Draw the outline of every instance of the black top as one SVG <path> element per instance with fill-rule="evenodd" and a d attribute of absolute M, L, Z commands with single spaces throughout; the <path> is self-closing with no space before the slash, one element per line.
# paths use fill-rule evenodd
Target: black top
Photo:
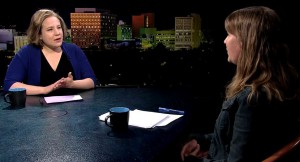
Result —
<path fill-rule="evenodd" d="M 72 72 L 73 78 L 74 76 L 73 68 L 71 64 L 71 63 L 68 59 L 66 54 L 62 53 L 61 57 L 58 64 L 56 71 L 54 71 L 46 59 L 44 55 L 41 50 L 41 56 L 42 54 L 41 61 L 41 66 L 40 85 L 42 86 L 46 86 L 50 85 L 54 83 L 63 77 L 67 77 L 69 72 Z M 55 91 L 55 95 L 62 94 L 63 94 L 67 91 L 63 89 L 60 89 Z M 50 95 L 54 95 L 54 91 L 53 93 L 49 94 Z"/>
<path fill-rule="evenodd" d="M 47 86 L 55 82 L 63 77 L 67 77 L 69 72 L 72 72 L 74 75 L 72 66 L 66 55 L 63 53 L 59 61 L 58 67 L 57 67 L 56 71 L 54 71 L 46 59 L 43 53 L 41 52 L 42 55 L 41 60 L 41 74 L 40 76 L 41 86 Z"/>

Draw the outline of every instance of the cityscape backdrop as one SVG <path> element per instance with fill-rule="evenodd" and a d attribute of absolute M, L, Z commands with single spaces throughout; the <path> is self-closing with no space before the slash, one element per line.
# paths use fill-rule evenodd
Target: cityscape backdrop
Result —
<path fill-rule="evenodd" d="M 223 29 L 223 20 L 232 11 L 239 8 L 252 5 L 265 5 L 275 9 L 285 20 L 297 20 L 298 9 L 295 1 L 289 0 L 228 0 L 224 1 L 214 0 L 194 0 L 174 1 L 168 0 L 164 1 L 160 0 L 142 0 L 138 1 L 128 0 L 27 0 L 18 2 L 14 1 L 10 1 L 2 2 L 0 12 L 0 24 L 7 22 L 16 24 L 19 29 L 23 29 L 27 28 L 31 16 L 37 9 L 44 8 L 49 8 L 54 9 L 59 12 L 68 24 L 70 17 L 70 13 L 74 11 L 75 8 L 96 8 L 109 9 L 113 13 L 118 15 L 120 19 L 129 20 L 129 22 L 132 15 L 137 14 L 152 12 L 156 14 L 156 25 L 158 29 L 169 28 L 173 25 L 175 16 L 184 16 L 193 12 L 200 14 L 203 22 L 203 29 L 207 28 L 214 29 L 214 28 Z"/>
<path fill-rule="evenodd" d="M 12 1 L 2 2 L 0 12 L 0 25 L 16 25 L 17 31 L 25 31 L 29 25 L 30 18 L 35 11 L 41 8 L 48 8 L 53 9 L 59 13 L 70 28 L 70 13 L 74 12 L 76 8 L 95 8 L 106 9 L 117 15 L 119 20 L 123 20 L 130 24 L 132 15 L 137 15 L 144 13 L 151 12 L 155 14 L 155 27 L 161 30 L 174 28 L 174 18 L 178 16 L 185 16 L 191 13 L 198 13 L 201 17 L 201 30 L 210 32 L 216 44 L 212 47 L 214 50 L 214 55 L 210 56 L 208 60 L 202 61 L 203 65 L 197 65 L 201 62 L 191 62 L 200 58 L 185 59 L 185 67 L 189 67 L 189 65 L 201 66 L 208 73 L 212 74 L 212 71 L 224 71 L 214 74 L 221 78 L 226 75 L 226 68 L 222 68 L 219 63 L 227 64 L 226 59 L 227 54 L 223 42 L 226 35 L 224 28 L 224 19 L 230 12 L 243 7 L 255 5 L 263 5 L 273 8 L 281 17 L 284 23 L 284 28 L 286 31 L 286 37 L 292 52 L 296 64 L 299 69 L 299 42 L 300 34 L 298 6 L 295 1 L 287 0 L 239 0 L 228 0 L 224 1 L 210 0 L 205 1 L 201 0 L 168 1 L 150 0 L 148 1 L 112 0 L 41 0 L 30 0 L 18 2 Z M 154 60 L 151 64 L 155 64 L 156 59 L 161 59 L 166 55 L 166 51 L 164 54 L 158 52 L 147 61 Z M 91 59 L 92 64 L 98 65 L 102 64 L 94 61 L 99 61 L 102 59 L 102 63 L 111 67 L 110 61 L 105 62 L 103 58 Z M 166 58 L 170 60 L 178 60 L 182 59 L 182 54 L 173 55 L 174 58 Z M 142 64 L 140 59 L 146 59 L 142 55 L 136 61 Z M 127 58 L 123 58 L 123 63 L 125 59 L 130 60 L 134 53 Z M 198 58 L 198 50 L 192 54 Z M 0 59 L 1 67 L 7 67 Z M 163 61 L 158 65 L 165 65 L 164 59 L 159 61 Z M 180 62 L 173 62 L 174 66 L 180 64 Z M 216 79 L 212 84 L 221 81 Z M 188 74 L 184 69 L 182 74 Z M 173 71 L 175 76 L 179 71 Z M 163 73 L 167 73 L 171 74 L 170 70 Z M 194 75 L 199 73 L 194 73 L 190 76 L 195 77 Z M 112 57 L 107 55 L 107 59 Z M 1 68 L 4 72 L 6 68 Z M 100 72 L 98 76 L 103 76 Z M 2 78 L 5 74 L 1 73 Z M 173 80 L 170 76 L 168 79 Z M 88 52 L 87 55 L 92 56 Z M 211 67 L 204 67 L 206 65 Z M 116 72 L 116 75 L 120 74 Z M 188 76 L 186 79 L 190 79 Z"/>
<path fill-rule="evenodd" d="M 9 0 L 11 1 L 1 2 L 0 13 L 0 25 L 16 25 L 17 31 L 25 31 L 29 25 L 30 18 L 35 11 L 41 8 L 48 8 L 56 10 L 64 18 L 69 28 L 70 26 L 70 13 L 75 11 L 75 8 L 94 8 L 107 9 L 111 11 L 111 13 L 118 15 L 118 19 L 123 20 L 130 24 L 132 15 L 137 15 L 144 13 L 151 12 L 155 14 L 155 25 L 157 29 L 162 30 L 169 29 L 174 27 L 174 17 L 179 16 L 185 16 L 191 13 L 198 13 L 201 17 L 201 27 L 203 31 L 207 30 L 214 31 L 217 40 L 223 41 L 224 37 L 225 37 L 224 22 L 225 17 L 231 12 L 239 8 L 254 5 L 264 5 L 275 9 L 282 18 L 287 30 L 287 36 L 290 36 L 289 42 L 293 46 L 299 44 L 292 40 L 300 37 L 300 31 L 299 33 L 300 26 L 297 22 L 299 19 L 299 8 L 295 0 L 228 0 L 224 1 L 214 0 L 194 0 L 174 1 L 168 0 L 164 1 L 160 0 L 143 0 L 139 1 L 125 0 L 32 0 L 18 1 Z"/>

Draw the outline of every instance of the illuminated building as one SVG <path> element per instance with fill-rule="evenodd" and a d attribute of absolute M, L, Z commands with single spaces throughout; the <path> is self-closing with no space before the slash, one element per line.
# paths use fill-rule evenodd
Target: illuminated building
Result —
<path fill-rule="evenodd" d="M 23 48 L 23 46 L 28 44 L 28 41 L 27 36 L 14 36 L 14 47 L 15 51 L 13 52 L 17 53 L 20 49 L 22 46 Z"/>
<path fill-rule="evenodd" d="M 161 43 L 168 49 L 170 50 L 174 50 L 175 48 L 175 31 L 173 30 L 160 30 L 156 31 L 156 44 Z"/>
<path fill-rule="evenodd" d="M 156 43 L 156 28 L 141 28 L 140 31 L 140 35 L 139 33 L 140 37 L 143 50 L 144 49 L 150 48 L 154 46 Z"/>
<path fill-rule="evenodd" d="M 126 25 L 125 23 L 121 21 L 117 26 L 117 41 L 126 40 L 131 40 L 132 38 L 132 27 L 130 25 Z"/>
<path fill-rule="evenodd" d="M 76 7 L 75 12 L 70 14 L 71 28 L 71 38 L 72 42 L 76 44 L 82 48 L 92 48 L 90 47 L 100 48 L 102 43 L 104 43 L 100 41 L 103 41 L 107 39 L 116 39 L 117 35 L 116 36 L 117 30 L 116 15 L 112 14 L 110 14 L 108 10 L 101 10 L 94 8 L 77 8 Z"/>
<path fill-rule="evenodd" d="M 200 15 L 196 14 L 192 14 L 186 17 L 175 17 L 175 50 L 186 49 L 190 50 L 188 49 L 198 48 L 200 45 L 202 36 L 200 35 L 202 34 L 201 29 L 201 20 Z"/>
<path fill-rule="evenodd" d="M 142 28 L 154 28 L 155 26 L 154 13 L 144 13 L 140 15 L 136 15 L 132 16 L 132 24 L 133 38 L 140 38 L 140 34 L 139 36 L 140 30 Z"/>

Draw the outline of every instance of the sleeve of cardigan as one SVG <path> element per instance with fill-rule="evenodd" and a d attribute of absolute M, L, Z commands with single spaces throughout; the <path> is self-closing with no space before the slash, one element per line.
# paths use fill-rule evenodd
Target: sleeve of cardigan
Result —
<path fill-rule="evenodd" d="M 23 59 L 21 56 L 23 52 L 21 49 L 13 58 L 9 65 L 8 66 L 6 73 L 6 75 L 4 81 L 4 91 L 6 91 L 7 92 L 10 87 L 16 82 L 23 82 L 26 78 L 26 74 L 27 68 L 25 65 L 25 60 L 21 60 Z"/>
<path fill-rule="evenodd" d="M 95 87 L 96 85 L 98 82 L 98 81 L 90 63 L 86 55 L 78 46 L 74 46 L 77 54 L 77 59 L 79 59 L 75 61 L 77 61 L 77 67 L 72 67 L 77 70 L 74 71 L 79 71 L 79 76 L 75 76 L 79 78 L 76 79 L 80 79 L 91 78 L 94 82 Z"/>

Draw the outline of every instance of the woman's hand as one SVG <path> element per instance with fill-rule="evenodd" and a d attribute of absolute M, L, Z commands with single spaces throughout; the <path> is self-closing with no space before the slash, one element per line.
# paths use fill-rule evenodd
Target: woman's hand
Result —
<path fill-rule="evenodd" d="M 63 78 L 62 78 L 54 83 L 48 86 L 44 87 L 45 88 L 44 92 L 45 90 L 44 94 L 47 94 L 53 91 L 57 90 L 61 88 L 71 88 L 73 84 L 73 77 L 71 72 L 69 72 L 67 77 Z"/>
<path fill-rule="evenodd" d="M 49 94 L 49 93 L 58 89 L 62 88 L 64 83 L 64 79 L 63 78 L 59 80 L 52 84 L 48 86 L 44 87 L 44 91 L 43 94 Z"/>
<path fill-rule="evenodd" d="M 200 146 L 195 139 L 192 140 L 186 143 L 183 147 L 181 151 L 181 158 L 183 162 L 185 158 L 185 157 L 190 156 L 194 156 L 200 158 L 201 158 L 207 155 L 207 152 L 205 152 L 201 151 Z"/>
<path fill-rule="evenodd" d="M 61 78 L 60 83 L 62 85 L 58 85 L 57 84 L 58 88 L 62 88 L 77 89 L 90 89 L 95 87 L 93 80 L 91 78 L 87 78 L 79 80 L 73 80 L 73 77 L 72 72 L 69 72 L 67 77 Z"/>
<path fill-rule="evenodd" d="M 73 78 L 72 72 L 69 72 L 67 77 L 61 79 L 62 81 L 62 87 L 67 88 L 72 88 L 73 86 L 74 81 Z"/>

